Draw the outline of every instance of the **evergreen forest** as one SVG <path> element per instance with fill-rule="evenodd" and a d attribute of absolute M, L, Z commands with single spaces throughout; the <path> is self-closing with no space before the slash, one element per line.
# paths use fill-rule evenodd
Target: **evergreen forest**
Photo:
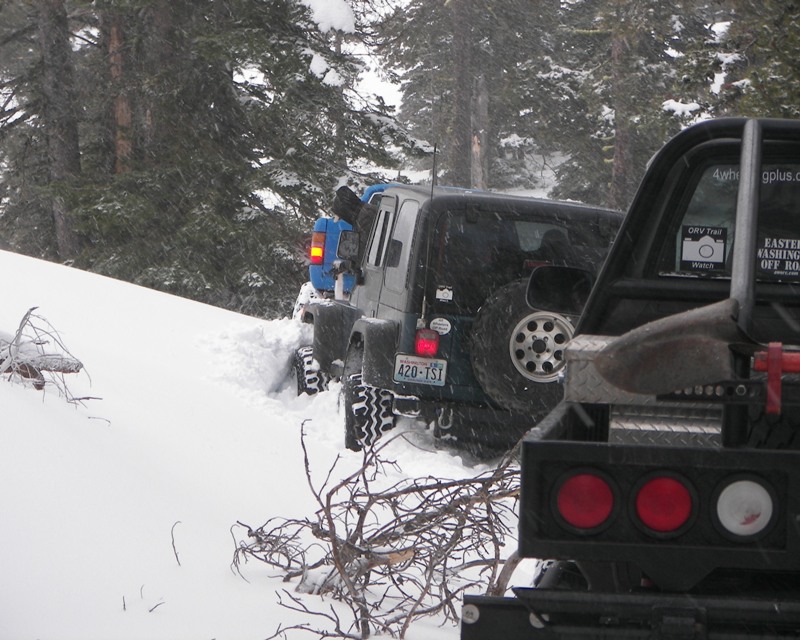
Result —
<path fill-rule="evenodd" d="M 62 263 L 252 315 L 270 317 L 287 316 L 305 276 L 305 244 L 315 218 L 329 211 L 335 189 L 346 183 L 357 191 L 376 182 L 432 175 L 435 148 L 438 183 L 493 190 L 547 190 L 548 196 L 626 209 L 649 158 L 667 138 L 698 119 L 736 115 L 800 118 L 800 3 L 789 0 L 411 0 L 0 0 L 0 248 Z M 402 99 L 395 106 L 364 80 L 366 72 L 396 86 Z"/>

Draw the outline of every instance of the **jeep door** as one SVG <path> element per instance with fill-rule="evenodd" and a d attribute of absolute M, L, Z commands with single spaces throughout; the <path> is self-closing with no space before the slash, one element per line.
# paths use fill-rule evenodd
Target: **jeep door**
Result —
<path fill-rule="evenodd" d="M 357 287 L 352 299 L 353 304 L 361 310 L 365 317 L 377 317 L 383 282 L 383 265 L 393 229 L 398 199 L 396 195 L 384 194 L 381 199 L 379 209 L 368 240 L 362 262 L 362 271 L 363 281 L 361 286 Z"/>
<path fill-rule="evenodd" d="M 410 264 L 413 260 L 412 250 L 417 231 L 420 206 L 420 202 L 411 198 L 404 198 L 400 204 L 384 255 L 384 285 L 381 291 L 379 317 L 392 318 L 404 320 L 404 312 L 410 309 Z"/>

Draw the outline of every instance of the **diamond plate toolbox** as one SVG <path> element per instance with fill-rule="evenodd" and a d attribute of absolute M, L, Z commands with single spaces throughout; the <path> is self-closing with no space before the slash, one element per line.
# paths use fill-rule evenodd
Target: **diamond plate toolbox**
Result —
<path fill-rule="evenodd" d="M 616 387 L 607 382 L 599 373 L 594 364 L 595 356 L 615 339 L 613 336 L 579 335 L 572 338 L 565 351 L 566 365 L 566 382 L 564 399 L 569 401 L 589 403 L 646 405 L 656 403 L 655 396 L 630 393 Z"/>
<path fill-rule="evenodd" d="M 698 446 L 720 446 L 720 434 L 722 418 L 722 406 L 709 403 L 658 401 L 655 396 L 627 392 L 609 384 L 594 367 L 594 357 L 616 338 L 607 336 L 580 335 L 572 339 L 566 350 L 566 375 L 565 400 L 574 402 L 604 404 L 609 405 L 609 442 L 646 445 Z"/>

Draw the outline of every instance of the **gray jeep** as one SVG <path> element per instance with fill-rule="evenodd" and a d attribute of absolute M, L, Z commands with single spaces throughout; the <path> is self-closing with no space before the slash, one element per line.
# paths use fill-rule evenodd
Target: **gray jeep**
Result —
<path fill-rule="evenodd" d="M 350 212 L 355 231 L 343 233 L 339 251 L 342 272 L 355 274 L 357 284 L 347 300 L 322 300 L 305 308 L 301 320 L 314 325 L 313 344 L 300 348 L 294 361 L 299 392 L 316 393 L 331 379 L 342 380 L 345 410 L 345 446 L 353 451 L 372 444 L 382 434 L 393 427 L 397 416 L 413 416 L 433 428 L 435 436 L 452 438 L 483 449 L 507 449 L 561 399 L 565 349 L 588 291 L 558 291 L 563 303 L 558 312 L 536 310 L 525 303 L 526 284 L 533 270 L 542 265 L 578 266 L 596 273 L 623 218 L 619 212 L 576 204 L 442 187 L 394 186 L 384 191 L 378 206 Z"/>

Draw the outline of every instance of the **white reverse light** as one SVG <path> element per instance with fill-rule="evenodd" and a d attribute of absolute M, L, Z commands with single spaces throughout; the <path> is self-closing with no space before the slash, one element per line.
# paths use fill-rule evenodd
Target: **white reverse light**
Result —
<path fill-rule="evenodd" d="M 743 479 L 731 483 L 722 490 L 717 501 L 717 515 L 721 524 L 729 533 L 742 538 L 750 538 L 759 534 L 771 523 L 774 507 L 772 497 L 769 492 L 763 485 L 756 481 Z"/>

